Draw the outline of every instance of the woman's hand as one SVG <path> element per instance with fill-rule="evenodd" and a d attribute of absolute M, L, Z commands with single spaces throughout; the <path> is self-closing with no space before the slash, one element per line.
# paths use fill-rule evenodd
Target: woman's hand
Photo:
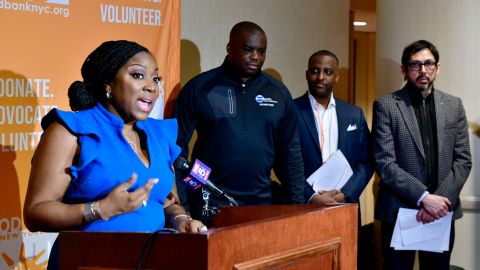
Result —
<path fill-rule="evenodd" d="M 201 232 L 205 232 L 208 230 L 207 228 L 201 221 L 197 220 L 193 220 L 190 216 L 186 215 L 179 215 L 173 218 L 174 222 L 173 222 L 176 229 L 177 230 L 182 233 L 185 232 L 194 232 L 192 233 Z"/>
<path fill-rule="evenodd" d="M 175 228 L 178 231 L 182 233 L 187 232 L 197 233 L 198 232 L 205 232 L 209 229 L 200 221 L 194 220 L 188 215 L 186 211 L 181 205 L 175 203 L 168 206 L 164 207 L 165 215 L 171 217 L 171 223 Z M 173 197 L 173 200 L 176 201 L 177 200 Z"/>
<path fill-rule="evenodd" d="M 102 219 L 107 220 L 111 217 L 117 215 L 124 213 L 130 212 L 135 210 L 141 206 L 146 206 L 151 190 L 156 183 L 158 183 L 158 178 L 152 178 L 147 181 L 145 185 L 129 193 L 128 190 L 137 180 L 137 176 L 134 172 L 131 177 L 124 183 L 118 186 L 113 190 L 103 199 L 99 201 L 99 206 Z"/>

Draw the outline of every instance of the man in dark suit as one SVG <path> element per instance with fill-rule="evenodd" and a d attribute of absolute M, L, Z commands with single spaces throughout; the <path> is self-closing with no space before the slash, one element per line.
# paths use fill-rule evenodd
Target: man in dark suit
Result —
<path fill-rule="evenodd" d="M 347 160 L 353 173 L 344 186 L 339 189 L 318 191 L 316 193 L 306 181 L 305 194 L 305 200 L 316 205 L 323 205 L 329 203 L 358 203 L 361 194 L 373 174 L 373 169 L 369 157 L 369 130 L 362 109 L 334 97 L 333 90 L 335 84 L 339 78 L 339 61 L 335 54 L 326 50 L 316 52 L 310 56 L 306 73 L 306 78 L 308 85 L 308 91 L 302 96 L 294 100 L 299 117 L 299 132 L 304 169 L 306 178 L 316 171 L 332 155 L 339 149 Z M 359 243 L 358 269 L 368 269 L 366 256 L 362 253 L 367 252 L 367 248 L 362 248 L 363 244 Z"/>
<path fill-rule="evenodd" d="M 407 84 L 400 90 L 376 100 L 374 106 L 373 132 L 375 165 L 381 178 L 375 216 L 381 223 L 382 249 L 384 261 L 384 269 L 412 269 L 414 264 L 415 251 L 394 250 L 390 245 L 392 235 L 399 208 L 418 208 L 417 221 L 424 223 L 428 223 L 447 215 L 449 211 L 453 211 L 453 220 L 460 218 L 462 214 L 459 195 L 471 169 L 471 159 L 467 123 L 464 109 L 460 99 L 435 89 L 433 83 L 439 71 L 439 53 L 434 45 L 424 40 L 419 40 L 406 47 L 403 52 L 401 70 Z M 420 269 L 449 269 L 450 256 L 454 240 L 454 221 L 452 221 L 449 251 L 439 253 L 420 251 L 419 256 Z"/>
<path fill-rule="evenodd" d="M 319 205 L 338 202 L 358 202 L 359 197 L 373 174 L 373 170 L 369 158 L 369 130 L 362 110 L 358 107 L 347 103 L 334 97 L 333 90 L 335 84 L 339 78 L 339 61 L 335 54 L 326 50 L 316 52 L 310 56 L 306 73 L 306 78 L 309 89 L 304 95 L 294 100 L 299 117 L 299 132 L 301 144 L 302 156 L 304 163 L 305 178 L 309 176 L 319 168 L 332 155 L 339 149 L 344 155 L 353 171 L 352 175 L 344 186 L 338 190 L 328 190 L 316 192 L 307 183 L 305 190 L 306 201 Z"/>

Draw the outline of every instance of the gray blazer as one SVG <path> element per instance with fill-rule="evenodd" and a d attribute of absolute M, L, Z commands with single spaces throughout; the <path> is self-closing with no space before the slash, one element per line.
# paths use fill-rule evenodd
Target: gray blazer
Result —
<path fill-rule="evenodd" d="M 405 87 L 400 90 L 380 98 L 374 102 L 373 131 L 373 151 L 376 168 L 381 178 L 378 197 L 375 212 L 375 218 L 384 221 L 393 222 L 400 207 L 418 209 L 417 202 L 421 196 L 427 189 L 426 185 L 425 158 L 421 136 L 408 91 Z M 463 216 L 459 198 L 460 192 L 469 174 L 472 165 L 469 142 L 468 129 L 464 108 L 460 99 L 434 89 L 434 100 L 435 106 L 438 147 L 438 187 L 434 194 L 446 197 L 452 202 L 451 208 L 454 212 L 453 218 L 457 219 Z"/>

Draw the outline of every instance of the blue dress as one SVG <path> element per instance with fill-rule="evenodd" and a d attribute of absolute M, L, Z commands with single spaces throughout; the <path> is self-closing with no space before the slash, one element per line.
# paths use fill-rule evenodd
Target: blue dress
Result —
<path fill-rule="evenodd" d="M 180 148 L 176 145 L 177 123 L 175 119 L 165 120 L 157 120 L 149 118 L 143 121 L 136 121 L 136 128 L 145 134 L 147 147 L 150 163 L 148 167 L 142 163 L 122 134 L 123 120 L 109 112 L 99 103 L 95 107 L 78 112 L 67 112 L 55 109 L 48 113 L 42 120 L 42 126 L 44 130 L 54 121 L 60 122 L 73 134 L 78 137 L 80 152 L 78 162 L 69 168 L 72 180 L 63 198 L 63 202 L 69 204 L 92 202 L 103 198 L 117 186 L 127 181 L 135 171 L 138 176 L 136 183 L 128 191 L 133 191 L 144 185 L 149 178 L 158 178 L 159 182 L 153 187 L 146 207 L 140 207 L 135 211 L 114 216 L 107 221 L 100 219 L 75 229 L 88 231 L 152 232 L 164 227 L 165 222 L 164 209 L 164 200 L 171 191 L 173 186 L 174 177 L 171 166 L 180 152 Z"/>

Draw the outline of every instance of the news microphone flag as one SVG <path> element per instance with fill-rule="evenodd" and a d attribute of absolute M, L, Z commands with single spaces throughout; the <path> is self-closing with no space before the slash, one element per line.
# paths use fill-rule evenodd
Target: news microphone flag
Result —
<path fill-rule="evenodd" d="M 211 169 L 203 163 L 197 159 L 196 159 L 192 167 L 192 169 L 190 173 L 190 175 L 199 181 L 203 184 L 206 184 L 208 179 L 211 172 Z"/>
<path fill-rule="evenodd" d="M 182 181 L 193 190 L 195 190 L 201 187 L 202 186 L 201 183 L 196 182 L 199 181 L 195 179 L 189 175 L 190 176 L 185 177 Z"/>
<path fill-rule="evenodd" d="M 210 168 L 199 160 L 195 160 L 189 175 L 183 179 L 183 182 L 188 185 L 191 189 L 195 190 L 206 184 L 209 178 L 209 176 L 211 172 L 211 168 Z"/>

